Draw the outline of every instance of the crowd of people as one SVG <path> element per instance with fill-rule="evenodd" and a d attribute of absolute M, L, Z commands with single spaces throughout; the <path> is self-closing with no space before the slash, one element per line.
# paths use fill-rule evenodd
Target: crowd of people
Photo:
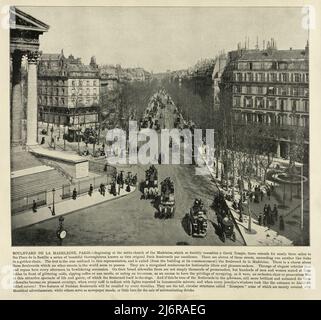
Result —
<path fill-rule="evenodd" d="M 256 185 L 253 189 L 249 181 L 247 192 L 243 192 L 239 200 L 239 201 L 234 200 L 232 204 L 233 209 L 239 212 L 239 221 L 243 223 L 244 206 L 244 202 L 248 199 L 249 203 L 258 204 L 263 202 L 266 198 L 269 202 L 271 200 L 271 196 L 274 190 L 274 185 L 272 184 L 264 186 Z M 263 211 L 256 214 L 254 213 L 258 220 L 258 224 L 269 228 L 279 222 L 279 230 L 284 230 L 285 228 L 284 219 L 282 215 L 280 217 L 279 214 L 277 204 L 273 204 L 273 209 L 269 203 L 264 203 Z M 231 195 L 229 192 L 227 195 L 227 200 L 231 200 Z"/>

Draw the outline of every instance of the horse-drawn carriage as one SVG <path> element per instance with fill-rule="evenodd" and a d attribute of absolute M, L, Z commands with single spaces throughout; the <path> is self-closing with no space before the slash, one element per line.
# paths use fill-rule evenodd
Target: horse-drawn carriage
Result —
<path fill-rule="evenodd" d="M 137 174 L 133 175 L 132 172 L 128 172 L 127 175 L 127 177 L 125 179 L 125 183 L 126 185 L 135 186 L 137 182 Z"/>
<path fill-rule="evenodd" d="M 189 214 L 187 216 L 187 222 L 188 234 L 194 237 L 205 237 L 207 234 L 207 229 L 208 223 L 207 212 L 201 200 L 202 199 L 196 199 L 194 202 L 193 206 L 190 210 Z"/>
<path fill-rule="evenodd" d="M 215 194 L 212 206 L 215 212 L 217 217 L 217 221 L 221 232 L 222 241 L 225 242 L 226 238 L 230 238 L 232 241 L 236 241 L 236 237 L 234 229 L 234 223 L 229 209 L 226 203 L 224 195 L 222 192 L 219 192 Z"/>
<path fill-rule="evenodd" d="M 162 181 L 161 184 L 161 194 L 160 196 L 158 210 L 161 218 L 171 218 L 174 216 L 175 208 L 175 200 L 174 189 L 174 185 L 170 178 L 169 177 Z"/>
<path fill-rule="evenodd" d="M 143 198 L 146 199 L 155 199 L 158 195 L 158 175 L 157 170 L 153 165 L 147 170 L 146 171 L 145 176 L 145 180 L 143 183 Z"/>

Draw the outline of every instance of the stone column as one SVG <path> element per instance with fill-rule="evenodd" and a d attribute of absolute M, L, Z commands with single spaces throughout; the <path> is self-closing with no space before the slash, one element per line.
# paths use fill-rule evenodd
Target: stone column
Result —
<path fill-rule="evenodd" d="M 11 139 L 12 145 L 19 145 L 21 142 L 22 115 L 23 107 L 22 97 L 21 78 L 21 66 L 22 52 L 15 50 L 12 54 L 12 90 L 11 95 L 12 93 L 11 100 Z"/>
<path fill-rule="evenodd" d="M 37 66 L 38 52 L 30 52 L 28 55 L 28 90 L 27 97 L 28 95 L 27 102 L 27 146 L 37 145 L 37 135 L 38 125 L 37 120 L 38 116 L 37 95 Z"/>

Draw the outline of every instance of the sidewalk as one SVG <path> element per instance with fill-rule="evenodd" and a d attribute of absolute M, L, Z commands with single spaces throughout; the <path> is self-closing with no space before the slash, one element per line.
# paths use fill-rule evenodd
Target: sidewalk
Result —
<path fill-rule="evenodd" d="M 290 246 L 294 243 L 289 239 L 275 231 L 264 226 L 259 225 L 257 219 L 255 219 L 254 214 L 251 218 L 251 232 L 248 231 L 248 226 L 249 216 L 246 215 L 246 210 L 243 216 L 243 223 L 239 222 L 239 213 L 235 211 L 232 207 L 232 202 L 226 200 L 227 205 L 228 205 L 233 216 L 241 232 L 246 245 L 253 246 Z M 199 152 L 208 171 L 220 190 L 222 189 L 218 184 L 220 180 L 215 178 L 215 172 L 214 168 L 208 165 L 203 149 L 199 148 Z M 236 190 L 235 193 L 235 198 L 238 202 L 240 196 Z M 251 183 L 253 182 L 253 185 L 256 184 L 253 180 Z M 219 177 L 221 176 L 219 171 Z M 251 213 L 253 209 L 251 208 Z"/>
<path fill-rule="evenodd" d="M 12 216 L 12 230 L 20 228 L 34 224 L 60 216 L 64 215 L 83 209 L 90 207 L 109 201 L 123 197 L 132 193 L 137 189 L 135 187 L 131 187 L 131 191 L 126 193 L 125 188 L 120 190 L 120 195 L 114 196 L 107 191 L 105 196 L 103 196 L 95 189 L 91 197 L 87 194 L 78 196 L 76 200 L 71 199 L 60 202 L 55 204 L 55 216 L 53 216 L 49 207 L 51 205 L 38 208 L 37 212 L 34 212 L 31 210 Z"/>

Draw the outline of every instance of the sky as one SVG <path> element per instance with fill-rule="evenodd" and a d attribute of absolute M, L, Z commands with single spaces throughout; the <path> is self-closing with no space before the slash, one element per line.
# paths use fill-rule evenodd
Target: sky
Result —
<path fill-rule="evenodd" d="M 124 67 L 142 67 L 147 70 L 155 73 L 183 69 L 193 66 L 197 61 L 203 58 L 214 58 L 217 53 L 223 50 L 226 52 L 236 49 L 238 41 L 244 43 L 246 37 L 250 38 L 250 47 L 254 48 L 258 37 L 261 49 L 263 40 L 275 39 L 278 49 L 304 49 L 308 36 L 307 31 L 302 28 L 302 19 L 303 15 L 300 7 L 294 8 L 249 8 L 173 7 L 41 7 L 20 7 L 20 9 L 49 25 L 49 31 L 40 37 L 40 49 L 45 53 L 59 53 L 63 48 L 65 56 L 71 54 L 77 57 L 81 57 L 83 62 L 88 64 L 91 56 L 95 56 L 98 64 L 119 64 Z"/>

